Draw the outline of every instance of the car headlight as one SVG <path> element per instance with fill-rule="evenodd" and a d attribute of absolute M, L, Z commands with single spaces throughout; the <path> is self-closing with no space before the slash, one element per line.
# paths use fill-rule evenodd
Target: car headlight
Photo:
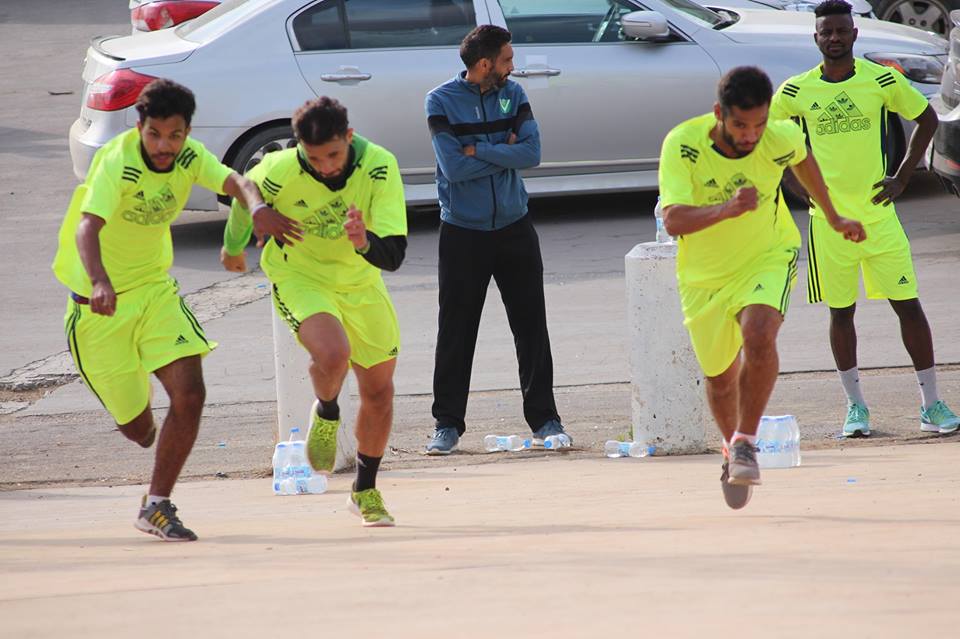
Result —
<path fill-rule="evenodd" d="M 940 84 L 944 70 L 944 64 L 937 56 L 902 53 L 869 53 L 864 56 L 875 63 L 895 68 L 912 81 L 928 84 Z"/>

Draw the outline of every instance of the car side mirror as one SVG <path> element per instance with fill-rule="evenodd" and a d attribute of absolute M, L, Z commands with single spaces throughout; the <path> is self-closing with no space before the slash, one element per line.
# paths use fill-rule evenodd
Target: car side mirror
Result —
<path fill-rule="evenodd" d="M 668 38 L 671 33 L 666 19 L 661 13 L 654 11 L 636 11 L 621 16 L 621 22 L 623 33 L 628 37 L 640 40 L 658 40 Z"/>

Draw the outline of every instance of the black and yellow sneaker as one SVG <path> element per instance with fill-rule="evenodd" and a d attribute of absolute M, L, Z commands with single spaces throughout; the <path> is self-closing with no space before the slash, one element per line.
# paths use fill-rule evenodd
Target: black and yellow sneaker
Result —
<path fill-rule="evenodd" d="M 153 505 L 146 505 L 147 496 L 144 496 L 138 518 L 134 525 L 137 529 L 156 536 L 165 541 L 177 542 L 188 541 L 195 541 L 199 538 L 195 533 L 184 526 L 176 514 L 177 509 L 169 499 Z"/>
<path fill-rule="evenodd" d="M 319 400 L 316 400 L 311 407 L 311 412 L 309 417 L 311 425 L 306 438 L 307 457 L 313 470 L 320 471 L 332 472 L 334 468 L 337 448 L 337 435 L 340 424 L 340 419 L 332 420 L 323 418 L 318 414 Z"/>

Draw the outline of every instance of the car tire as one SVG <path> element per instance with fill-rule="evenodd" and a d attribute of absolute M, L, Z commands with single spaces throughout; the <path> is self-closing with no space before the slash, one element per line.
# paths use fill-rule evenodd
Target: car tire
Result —
<path fill-rule="evenodd" d="M 225 163 L 243 176 L 261 161 L 264 155 L 271 152 L 294 147 L 296 144 L 291 125 L 276 124 L 249 132 L 242 138 L 235 143 L 225 159 Z M 219 200 L 225 204 L 229 203 L 229 196 L 219 196 Z"/>
<path fill-rule="evenodd" d="M 260 162 L 266 154 L 276 151 L 296 147 L 296 142 L 290 125 L 274 125 L 260 130 L 248 135 L 239 145 L 229 161 L 229 165 L 241 174 L 245 174 Z"/>
<path fill-rule="evenodd" d="M 951 27 L 951 22 L 949 16 L 951 9 L 950 3 L 945 0 L 882 0 L 876 4 L 876 14 L 880 19 L 915 27 L 926 31 L 930 31 L 946 37 Z"/>

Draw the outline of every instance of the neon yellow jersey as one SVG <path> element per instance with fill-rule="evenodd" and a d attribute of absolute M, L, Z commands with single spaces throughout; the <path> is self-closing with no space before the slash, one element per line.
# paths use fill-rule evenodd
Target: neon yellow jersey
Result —
<path fill-rule="evenodd" d="M 884 178 L 887 169 L 885 145 L 889 111 L 898 113 L 909 119 L 916 119 L 927 107 L 928 101 L 904 76 L 894 69 L 855 57 L 853 76 L 841 82 L 832 82 L 824 79 L 819 66 L 805 73 L 789 78 L 778 90 L 773 99 L 770 118 L 797 118 L 805 132 L 830 192 L 831 199 L 839 214 L 865 223 L 874 222 L 894 213 L 894 207 L 874 204 L 870 200 L 879 190 L 872 187 Z M 820 218 L 825 214 L 814 205 L 809 213 Z"/>
<path fill-rule="evenodd" d="M 725 220 L 705 229 L 678 238 L 677 274 L 680 283 L 688 286 L 711 287 L 722 285 L 759 258 L 781 246 L 787 248 L 800 246 L 800 235 L 780 192 L 779 185 L 785 168 L 803 162 L 807 153 L 802 132 L 791 122 L 770 122 L 754 151 L 744 157 L 733 159 L 722 155 L 714 146 L 709 134 L 716 123 L 715 114 L 709 113 L 681 123 L 668 134 L 663 143 L 659 168 L 660 201 L 664 207 L 679 204 L 700 207 L 722 204 L 731 198 L 738 188 L 753 186 L 758 190 L 758 208 L 735 218 Z"/>
<path fill-rule="evenodd" d="M 224 183 L 233 170 L 223 164 L 199 142 L 188 138 L 169 172 L 156 172 L 149 169 L 142 157 L 140 132 L 135 128 L 117 136 L 97 151 L 84 182 L 75 190 L 59 233 L 59 247 L 52 267 L 59 281 L 75 293 L 85 296 L 91 295 L 92 284 L 80 260 L 75 234 L 84 212 L 103 218 L 107 222 L 99 234 L 102 262 L 116 293 L 124 292 L 145 283 L 166 280 L 173 261 L 173 253 L 170 226 L 183 210 L 194 183 L 222 195 Z"/>
<path fill-rule="evenodd" d="M 266 202 L 288 217 L 300 223 L 304 237 L 302 241 L 284 245 L 272 238 L 265 246 L 260 260 L 261 266 L 271 281 L 278 282 L 291 277 L 308 279 L 336 291 L 354 290 L 373 284 L 381 277 L 380 270 L 356 253 L 343 228 L 351 204 L 361 212 L 368 230 L 380 237 L 407 235 L 407 228 L 404 192 L 397 161 L 390 151 L 354 134 L 352 145 L 353 170 L 342 189 L 334 191 L 305 171 L 306 161 L 298 156 L 299 148 L 272 152 L 246 175 L 259 186 Z M 239 202 L 234 202 L 225 232 L 224 245 L 230 255 L 239 255 L 249 240 L 252 230 L 252 218 Z"/>

